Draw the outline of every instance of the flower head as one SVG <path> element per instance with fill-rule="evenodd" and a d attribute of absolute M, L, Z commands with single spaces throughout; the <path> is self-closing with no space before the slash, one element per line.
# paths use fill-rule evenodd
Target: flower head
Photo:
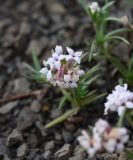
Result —
<path fill-rule="evenodd" d="M 102 134 L 110 127 L 107 121 L 103 120 L 104 119 L 99 119 L 95 124 L 94 130 L 93 128 L 94 133 Z"/>
<path fill-rule="evenodd" d="M 82 135 L 77 138 L 80 144 L 87 152 L 90 157 L 92 157 L 98 152 L 100 152 L 104 150 L 108 151 L 110 153 L 117 152 L 121 152 L 124 148 L 125 143 L 128 141 L 129 136 L 126 128 L 115 128 L 111 127 L 107 121 L 100 119 L 95 123 L 95 125 L 92 130 L 92 135 L 90 136 L 86 131 L 82 131 Z M 101 127 L 101 131 L 100 129 Z"/>
<path fill-rule="evenodd" d="M 43 63 L 45 67 L 40 70 L 40 71 L 44 77 L 45 76 L 49 82 L 55 86 L 56 85 L 60 87 L 67 88 L 76 88 L 77 86 L 77 84 L 80 78 L 84 73 L 84 71 L 80 69 L 79 70 L 79 66 L 81 59 L 82 52 L 74 52 L 73 49 L 72 49 L 68 47 L 66 49 L 68 53 L 69 54 L 63 54 L 63 48 L 60 46 L 56 46 L 55 49 L 54 53 L 53 51 L 52 57 L 48 58 L 48 60 L 43 62 Z"/>
<path fill-rule="evenodd" d="M 107 102 L 105 104 L 105 114 L 107 114 L 109 110 L 112 111 L 117 111 L 119 116 L 124 112 L 126 108 L 133 108 L 133 92 L 131 92 L 128 90 L 127 89 L 127 84 L 124 84 L 124 86 L 117 85 L 115 88 L 115 90 L 113 90 L 111 94 L 109 94 L 107 98 Z"/>
<path fill-rule="evenodd" d="M 104 136 L 104 144 L 103 142 L 104 147 L 107 151 L 111 153 L 116 152 L 121 152 L 124 148 L 124 144 L 128 141 L 129 135 L 128 137 L 127 130 L 124 128 L 110 128 L 110 130 L 111 131 L 105 132 L 103 138 Z"/>
<path fill-rule="evenodd" d="M 99 12 L 100 10 L 99 4 L 96 2 L 92 2 L 89 6 L 89 7 L 91 11 L 91 13 Z"/>

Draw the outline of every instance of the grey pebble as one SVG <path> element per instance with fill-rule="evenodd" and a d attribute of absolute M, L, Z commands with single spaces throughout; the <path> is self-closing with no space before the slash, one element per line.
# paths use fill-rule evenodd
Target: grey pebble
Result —
<path fill-rule="evenodd" d="M 26 107 L 27 108 L 23 108 L 23 109 L 20 113 L 17 119 L 17 126 L 19 130 L 24 130 L 32 126 L 39 117 L 40 116 L 36 113 L 32 112 L 30 108 Z"/>
<path fill-rule="evenodd" d="M 34 112 L 39 112 L 41 110 L 41 106 L 38 100 L 34 100 L 31 105 L 31 110 Z"/>
<path fill-rule="evenodd" d="M 64 128 L 62 131 L 63 140 L 64 138 L 65 142 L 69 143 L 70 142 L 73 140 L 73 133 L 65 130 Z"/>
<path fill-rule="evenodd" d="M 50 160 L 52 154 L 50 150 L 48 150 L 43 154 L 43 158 L 46 160 Z"/>
<path fill-rule="evenodd" d="M 18 158 L 25 156 L 28 150 L 27 151 L 28 148 L 26 144 L 23 144 L 20 146 L 19 147 L 17 150 L 17 157 L 20 157 Z"/>
<path fill-rule="evenodd" d="M 71 145 L 69 144 L 64 144 L 64 146 L 55 153 L 55 158 L 59 160 L 68 160 L 68 159 L 72 152 Z"/>
<path fill-rule="evenodd" d="M 16 129 L 14 129 L 9 135 L 7 139 L 7 146 L 12 146 L 17 144 L 23 141 L 23 138 L 21 132 Z"/>
<path fill-rule="evenodd" d="M 45 144 L 45 151 L 48 150 L 53 150 L 55 147 L 55 142 L 52 140 L 48 142 Z"/>
<path fill-rule="evenodd" d="M 10 102 L 0 107 L 0 114 L 6 114 L 10 112 L 16 107 L 18 106 L 16 105 L 20 102 L 18 101 L 13 101 L 15 102 Z"/>
<path fill-rule="evenodd" d="M 62 111 L 61 110 L 57 108 L 53 108 L 51 111 L 50 118 L 54 119 L 62 115 Z"/>

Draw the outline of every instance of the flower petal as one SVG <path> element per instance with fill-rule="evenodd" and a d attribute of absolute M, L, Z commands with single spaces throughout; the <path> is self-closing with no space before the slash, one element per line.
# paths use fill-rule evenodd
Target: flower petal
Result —
<path fill-rule="evenodd" d="M 132 109 L 133 107 L 133 103 L 131 102 L 127 102 L 126 105 L 127 108 Z"/>
<path fill-rule="evenodd" d="M 70 87 L 73 88 L 77 88 L 77 83 L 73 82 L 71 84 L 70 82 Z"/>
<path fill-rule="evenodd" d="M 67 52 L 71 55 L 72 55 L 73 57 L 74 53 L 73 49 L 72 49 L 68 47 L 66 47 Z"/>
<path fill-rule="evenodd" d="M 59 54 L 63 53 L 63 49 L 62 46 L 57 45 L 55 48 L 55 52 L 58 54 Z"/>
<path fill-rule="evenodd" d="M 57 68 L 59 70 L 61 66 L 61 62 L 59 61 L 58 61 L 54 63 L 55 68 Z"/>
<path fill-rule="evenodd" d="M 75 51 L 75 56 L 81 57 L 80 56 L 82 55 L 82 51 L 77 51 L 76 53 Z"/>
<path fill-rule="evenodd" d="M 52 77 L 52 75 L 51 71 L 48 71 L 47 76 L 47 80 L 50 81 Z"/>
<path fill-rule="evenodd" d="M 64 75 L 64 81 L 66 82 L 70 82 L 71 80 L 71 76 L 69 75 Z"/>
<path fill-rule="evenodd" d="M 74 59 L 79 65 L 81 61 L 82 60 L 78 57 L 75 57 Z"/>

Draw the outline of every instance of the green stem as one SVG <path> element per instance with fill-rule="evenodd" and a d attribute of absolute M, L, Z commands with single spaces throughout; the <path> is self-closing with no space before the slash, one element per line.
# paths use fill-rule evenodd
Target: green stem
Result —
<path fill-rule="evenodd" d="M 123 126 L 124 116 L 125 118 L 126 109 L 119 118 L 118 122 L 117 123 L 117 127 L 122 127 Z"/>
<path fill-rule="evenodd" d="M 128 121 L 132 128 L 133 128 L 133 120 L 130 114 L 130 112 L 126 112 L 126 117 Z"/>
<path fill-rule="evenodd" d="M 70 90 L 72 91 L 73 101 L 73 107 L 80 108 L 81 108 L 77 100 L 77 99 L 74 89 Z"/>
<path fill-rule="evenodd" d="M 61 88 L 60 89 L 61 91 L 67 99 L 72 105 L 74 108 L 80 108 L 79 104 L 76 97 L 74 89 L 72 89 L 70 90 L 71 94 L 66 91 L 65 89 Z M 72 96 L 71 97 L 71 95 L 72 95 Z"/>
<path fill-rule="evenodd" d="M 64 96 L 68 99 L 68 101 L 72 103 L 73 101 L 72 97 L 71 96 L 67 91 L 68 90 L 63 89 L 65 88 L 60 88 L 60 90 Z"/>
<path fill-rule="evenodd" d="M 98 24 L 95 22 L 93 22 L 93 25 L 96 33 L 96 37 L 99 36 Z"/>
<path fill-rule="evenodd" d="M 45 128 L 50 128 L 62 122 L 67 119 L 67 118 L 71 116 L 79 111 L 79 108 L 73 108 L 69 110 L 61 116 L 52 121 L 45 126 Z"/>

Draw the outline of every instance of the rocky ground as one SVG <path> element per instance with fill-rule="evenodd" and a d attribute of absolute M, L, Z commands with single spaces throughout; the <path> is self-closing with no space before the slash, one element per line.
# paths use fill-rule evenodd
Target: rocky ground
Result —
<path fill-rule="evenodd" d="M 32 64 L 31 57 L 31 52 L 33 48 L 39 57 L 41 62 L 50 55 L 50 51 L 58 44 L 65 46 L 70 46 L 79 49 L 86 49 L 86 45 L 92 37 L 94 32 L 90 21 L 76 0 L 25 0 L 21 1 L 15 0 L 7 0 L 3 1 L 0 1 L 0 66 L 0 160 L 84 160 L 87 158 L 85 153 L 76 154 L 80 147 L 75 139 L 80 133 L 81 128 L 87 127 L 88 124 L 93 124 L 98 117 L 102 115 L 102 111 L 98 112 L 98 108 L 102 106 L 93 107 L 94 109 L 88 109 L 88 113 L 83 111 L 73 120 L 67 121 L 63 124 L 47 130 L 43 127 L 46 123 L 62 114 L 63 111 L 58 109 L 58 99 L 60 95 L 56 90 L 53 95 L 53 89 L 33 81 L 26 79 L 23 75 L 27 73 L 24 63 Z M 133 13 L 133 8 L 129 6 L 124 6 L 117 2 L 114 9 L 117 10 L 116 14 L 121 15 L 128 13 L 131 17 Z M 125 160 L 123 155 L 119 155 L 99 154 L 95 160 Z M 127 145 L 131 148 L 133 147 L 133 137 L 131 137 L 131 141 Z M 104 84 L 104 80 L 103 79 L 97 84 Z M 119 47 L 123 52 L 128 50 L 124 47 L 125 51 Z M 94 114 L 89 115 L 90 111 Z"/>

